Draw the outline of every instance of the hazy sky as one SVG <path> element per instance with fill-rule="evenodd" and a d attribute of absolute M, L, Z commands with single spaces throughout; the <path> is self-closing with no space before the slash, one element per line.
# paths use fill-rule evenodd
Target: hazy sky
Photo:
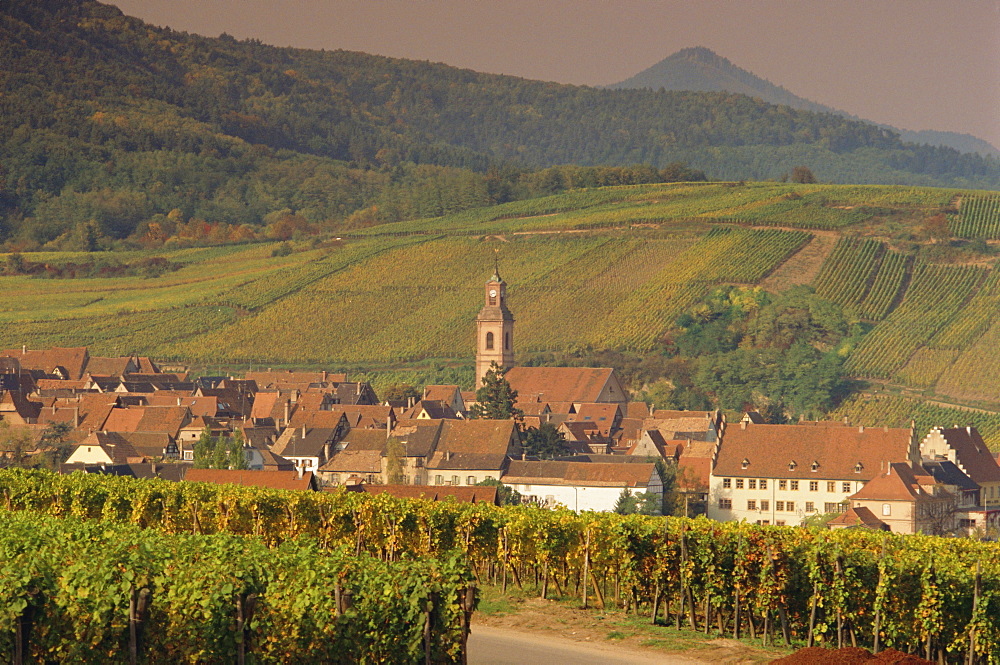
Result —
<path fill-rule="evenodd" d="M 238 38 L 253 37 L 273 45 L 350 50 L 439 62 L 481 71 L 568 83 L 599 85 L 621 81 L 686 46 L 706 46 L 736 64 L 799 95 L 871 120 L 913 130 L 932 129 L 972 133 L 1000 148 L 1000 0 L 617 0 L 613 2 L 590 0 L 110 0 L 125 12 L 154 24 L 210 36 L 225 32 Z"/>

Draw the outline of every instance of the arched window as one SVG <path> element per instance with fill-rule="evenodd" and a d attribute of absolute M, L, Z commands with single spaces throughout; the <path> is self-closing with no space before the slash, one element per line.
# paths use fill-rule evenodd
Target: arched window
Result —
<path fill-rule="evenodd" d="M 486 350 L 494 350 L 494 336 L 493 332 L 487 332 L 486 339 Z"/>
<path fill-rule="evenodd" d="M 505 350 L 510 350 L 510 334 L 511 333 L 507 332 L 504 335 L 504 346 Z"/>

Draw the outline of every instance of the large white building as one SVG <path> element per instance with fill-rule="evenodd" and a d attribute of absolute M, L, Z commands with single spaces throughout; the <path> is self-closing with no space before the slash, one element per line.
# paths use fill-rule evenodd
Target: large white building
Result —
<path fill-rule="evenodd" d="M 627 489 L 632 494 L 650 493 L 662 498 L 663 485 L 654 463 L 609 463 L 554 461 L 515 461 L 511 462 L 507 473 L 501 481 L 516 490 L 523 496 L 551 507 L 560 505 L 575 511 L 590 511 L 609 512 L 613 510 L 623 491 Z"/>
<path fill-rule="evenodd" d="M 846 500 L 876 476 L 887 473 L 892 463 L 919 462 L 918 442 L 913 429 L 851 427 L 841 423 L 823 423 L 804 425 L 772 425 L 745 422 L 728 427 L 719 446 L 716 462 L 710 476 L 708 517 L 721 521 L 738 520 L 764 524 L 797 525 L 811 515 L 841 511 L 846 505 Z"/>

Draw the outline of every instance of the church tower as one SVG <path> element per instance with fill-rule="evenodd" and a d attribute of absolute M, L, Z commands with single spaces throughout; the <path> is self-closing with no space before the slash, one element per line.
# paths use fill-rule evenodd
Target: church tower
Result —
<path fill-rule="evenodd" d="M 494 273 L 484 286 L 484 306 L 476 318 L 477 349 L 476 354 L 476 389 L 482 385 L 482 379 L 490 368 L 492 362 L 495 362 L 506 370 L 514 366 L 514 350 L 513 341 L 514 318 L 507 306 L 506 282 L 499 275 L 498 265 L 496 265 Z"/>

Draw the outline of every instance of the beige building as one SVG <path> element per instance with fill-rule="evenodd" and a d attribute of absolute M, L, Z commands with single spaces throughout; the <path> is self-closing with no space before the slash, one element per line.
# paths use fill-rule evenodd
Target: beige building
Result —
<path fill-rule="evenodd" d="M 916 461 L 917 449 L 916 435 L 912 429 L 803 425 L 771 425 L 742 422 L 726 429 L 718 448 L 716 462 L 709 479 L 708 517 L 721 521 L 740 520 L 764 524 L 797 525 L 809 516 L 842 511 L 849 497 L 857 492 L 870 480 L 888 471 L 892 463 Z"/>
<path fill-rule="evenodd" d="M 955 510 L 957 506 L 956 494 L 922 469 L 919 465 L 914 466 L 904 463 L 893 463 L 886 472 L 869 481 L 860 491 L 848 498 L 851 506 L 856 512 L 865 508 L 893 532 L 905 534 L 921 533 L 939 535 L 951 533 L 955 528 Z"/>

